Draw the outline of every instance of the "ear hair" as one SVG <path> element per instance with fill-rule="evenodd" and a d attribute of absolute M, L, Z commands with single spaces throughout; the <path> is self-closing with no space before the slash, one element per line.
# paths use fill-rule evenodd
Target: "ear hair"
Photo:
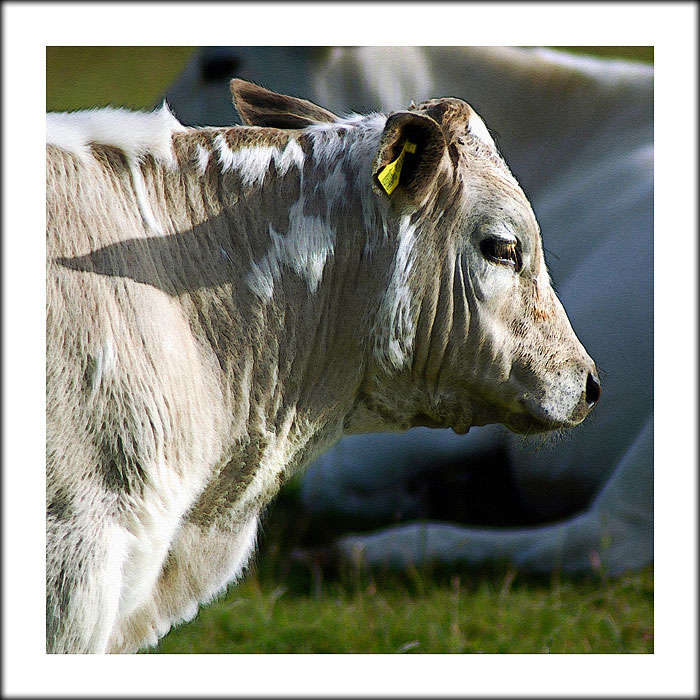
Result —
<path fill-rule="evenodd" d="M 446 142 L 441 128 L 435 120 L 428 116 L 414 112 L 398 112 L 388 118 L 372 168 L 373 190 L 381 196 L 389 197 L 392 204 L 398 208 L 419 206 L 425 199 L 433 185 L 437 176 L 440 164 L 446 151 Z M 394 182 L 387 188 L 382 182 L 386 167 L 393 170 Z"/>
<path fill-rule="evenodd" d="M 245 124 L 256 126 L 264 126 L 288 129 L 300 129 L 316 123 L 331 122 L 337 121 L 338 117 L 332 113 L 304 99 L 278 94 L 250 82 L 239 79 L 232 79 L 230 84 L 234 105 Z"/>

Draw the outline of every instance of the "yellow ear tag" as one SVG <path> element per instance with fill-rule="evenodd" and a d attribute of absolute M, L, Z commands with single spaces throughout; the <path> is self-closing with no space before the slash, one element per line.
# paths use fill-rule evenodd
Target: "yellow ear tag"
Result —
<path fill-rule="evenodd" d="M 398 158 L 384 167 L 377 176 L 382 186 L 390 196 L 398 184 L 402 166 L 406 152 L 415 153 L 416 149 L 416 144 L 406 141 Z"/>

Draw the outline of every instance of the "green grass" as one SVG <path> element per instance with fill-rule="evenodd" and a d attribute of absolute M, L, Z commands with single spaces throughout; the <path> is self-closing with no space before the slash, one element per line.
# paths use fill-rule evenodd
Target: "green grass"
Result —
<path fill-rule="evenodd" d="M 561 579 L 539 580 L 508 568 L 501 572 L 452 574 L 447 581 L 440 575 L 412 572 L 406 576 L 388 575 L 379 580 L 329 581 L 304 594 L 272 581 L 261 582 L 256 575 L 230 591 L 226 597 L 200 610 L 197 619 L 172 631 L 152 653 L 653 653 L 653 569 L 649 567 L 614 581 Z"/>
<path fill-rule="evenodd" d="M 248 576 L 218 601 L 201 608 L 197 618 L 170 632 L 151 653 L 653 653 L 653 565 L 612 580 L 601 567 L 584 577 L 530 575 L 502 562 L 476 569 L 431 566 L 400 572 L 356 567 L 334 559 L 330 545 L 341 529 L 340 521 L 309 517 L 299 504 L 298 479 L 292 479 L 263 520 L 260 551 Z"/>
<path fill-rule="evenodd" d="M 100 46 L 96 47 L 46 47 L 46 111 L 64 111 L 109 105 L 140 109 L 152 108 L 155 101 L 177 77 L 196 47 L 118 47 Z"/>

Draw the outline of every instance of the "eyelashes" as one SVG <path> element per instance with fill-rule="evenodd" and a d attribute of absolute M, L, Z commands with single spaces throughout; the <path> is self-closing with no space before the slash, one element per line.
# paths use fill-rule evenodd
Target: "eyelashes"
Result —
<path fill-rule="evenodd" d="M 486 259 L 496 264 L 512 266 L 517 273 L 522 269 L 522 253 L 519 241 L 515 240 L 509 240 L 494 236 L 491 236 L 484 239 L 480 242 L 480 250 Z"/>

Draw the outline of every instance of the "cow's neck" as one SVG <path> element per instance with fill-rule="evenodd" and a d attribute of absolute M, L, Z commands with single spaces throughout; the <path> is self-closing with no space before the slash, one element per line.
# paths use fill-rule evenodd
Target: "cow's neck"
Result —
<path fill-rule="evenodd" d="M 341 437 L 344 419 L 351 410 L 366 368 L 373 309 L 377 308 L 383 283 L 372 270 L 389 268 L 380 258 L 393 255 L 385 231 L 371 231 L 382 218 L 376 211 L 367 212 L 368 194 L 349 191 L 357 184 L 313 160 L 311 143 L 297 132 L 257 129 L 206 129 L 177 134 L 174 141 L 178 167 L 144 164 L 144 176 L 156 221 L 167 222 L 164 234 L 182 242 L 180 301 L 192 329 L 221 386 L 231 425 L 220 479 L 231 486 L 230 502 L 239 500 L 246 489 L 253 497 L 260 487 L 248 489 L 254 480 L 267 479 L 264 490 L 278 487 L 284 465 L 303 463 Z M 222 507 L 220 492 L 216 504 L 203 498 L 199 507 L 206 512 Z"/>

